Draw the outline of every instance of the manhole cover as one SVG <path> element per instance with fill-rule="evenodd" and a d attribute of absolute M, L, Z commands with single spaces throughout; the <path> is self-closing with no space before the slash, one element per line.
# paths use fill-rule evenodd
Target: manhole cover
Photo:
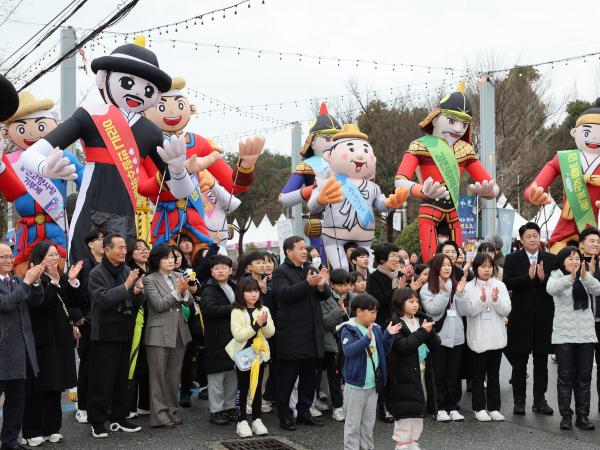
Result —
<path fill-rule="evenodd" d="M 260 439 L 246 440 L 248 439 L 222 442 L 220 444 L 227 449 L 232 450 L 294 450 L 294 448 L 277 439 L 268 438 L 266 439 Z"/>

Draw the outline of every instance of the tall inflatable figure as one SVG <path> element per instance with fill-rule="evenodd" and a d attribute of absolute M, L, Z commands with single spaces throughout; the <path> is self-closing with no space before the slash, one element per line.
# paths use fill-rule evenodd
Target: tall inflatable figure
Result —
<path fill-rule="evenodd" d="M 2 135 L 13 143 L 19 150 L 3 156 L 0 165 L 0 190 L 8 201 L 13 202 L 19 218 L 16 224 L 16 244 L 14 249 L 15 261 L 15 270 L 19 275 L 27 271 L 27 261 L 31 250 L 39 241 L 50 240 L 55 244 L 62 258 L 66 258 L 67 236 L 68 225 L 65 210 L 67 191 L 67 181 L 59 179 L 50 180 L 28 170 L 22 165 L 21 157 L 30 147 L 58 126 L 58 115 L 52 111 L 54 103 L 51 99 L 37 100 L 27 91 L 19 93 L 19 108 L 11 117 L 5 120 Z M 77 178 L 76 183 L 80 185 L 83 166 L 72 153 L 66 151 L 62 154 L 76 167 Z"/>
<path fill-rule="evenodd" d="M 225 246 L 227 241 L 227 214 L 234 211 L 241 203 L 233 194 L 246 192 L 255 178 L 254 165 L 264 146 L 264 138 L 256 137 L 243 140 L 239 145 L 238 165 L 233 169 L 220 157 L 220 149 L 198 134 L 185 130 L 192 116 L 196 111 L 196 107 L 183 91 L 185 80 L 179 77 L 175 77 L 168 92 L 162 93 L 155 108 L 151 108 L 145 112 L 146 117 L 161 128 L 167 140 L 178 136 L 185 141 L 187 157 L 193 167 L 192 180 L 194 184 L 194 191 L 185 199 L 176 200 L 169 191 L 161 191 L 152 224 L 152 240 L 154 244 L 173 241 L 180 232 L 191 237 L 194 244 L 193 255 L 200 248 L 202 243 L 211 243 L 214 233 L 220 233 L 219 240 L 221 246 Z"/>
<path fill-rule="evenodd" d="M 378 185 L 371 181 L 375 176 L 376 158 L 367 135 L 361 132 L 355 124 L 343 125 L 342 131 L 333 136 L 333 145 L 322 156 L 329 165 L 331 177 L 319 182 L 312 192 L 308 204 L 310 211 L 316 213 L 323 213 L 323 242 L 329 263 L 333 269 L 342 268 L 348 270 L 348 260 L 343 246 L 348 242 L 354 242 L 370 251 L 370 247 L 375 233 L 375 218 L 372 210 L 385 211 L 401 207 L 408 197 L 408 188 L 399 188 L 386 198 Z"/>
<path fill-rule="evenodd" d="M 70 230 L 70 254 L 72 260 L 81 260 L 88 252 L 83 238 L 93 229 L 102 229 L 107 233 L 114 232 L 129 237 L 136 237 L 135 213 L 138 194 L 155 199 L 160 187 L 159 174 L 165 174 L 164 184 L 176 198 L 184 198 L 192 192 L 194 187 L 186 168 L 185 141 L 178 139 L 163 142 L 162 131 L 140 113 L 156 105 L 161 93 L 170 90 L 171 77 L 160 69 L 156 55 L 144 47 L 144 40 L 136 37 L 136 43 L 119 46 L 109 55 L 94 59 L 90 65 L 96 76 L 96 83 L 105 104 L 78 108 L 73 115 L 31 146 L 21 157 L 23 167 L 48 178 L 77 179 L 76 168 L 61 150 L 79 139 L 83 146 L 86 162 Z"/>
<path fill-rule="evenodd" d="M 556 253 L 566 246 L 569 241 L 578 241 L 580 232 L 589 227 L 598 228 L 597 220 L 600 206 L 600 99 L 597 99 L 593 108 L 586 110 L 577 120 L 575 126 L 570 132 L 575 141 L 576 149 L 558 151 L 551 161 L 547 162 L 530 186 L 526 190 L 524 194 L 525 199 L 535 205 L 549 204 L 553 201 L 547 191 L 557 176 L 561 176 L 564 190 L 564 196 L 561 216 L 549 240 L 550 251 Z"/>
<path fill-rule="evenodd" d="M 461 174 L 465 169 L 475 182 L 469 186 L 475 194 L 487 199 L 494 199 L 500 191 L 479 160 L 471 144 L 471 128 L 472 112 L 470 102 L 464 93 L 464 83 L 461 82 L 457 91 L 443 98 L 439 103 L 418 126 L 425 132 L 424 136 L 412 142 L 402 159 L 396 175 L 396 186 L 408 188 L 410 196 L 421 199 L 418 218 L 420 244 L 423 262 L 427 262 L 434 254 L 438 243 L 438 233 L 442 231 L 462 246 L 462 236 L 457 208 Z M 411 181 L 417 171 L 418 182 Z"/>

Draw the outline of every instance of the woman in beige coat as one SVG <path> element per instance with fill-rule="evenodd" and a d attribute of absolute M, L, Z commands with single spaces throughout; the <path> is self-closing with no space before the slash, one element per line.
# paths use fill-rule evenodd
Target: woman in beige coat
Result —
<path fill-rule="evenodd" d="M 148 308 L 148 315 L 144 343 L 146 347 L 149 368 L 150 390 L 150 423 L 152 427 L 170 428 L 183 422 L 177 414 L 177 392 L 186 345 L 192 340 L 187 324 L 186 311 L 189 317 L 189 308 L 193 308 L 193 298 L 188 291 L 188 281 L 180 274 L 173 272 L 175 261 L 173 251 L 164 243 L 153 248 L 150 254 L 149 261 L 151 272 L 144 280 L 144 293 Z"/>

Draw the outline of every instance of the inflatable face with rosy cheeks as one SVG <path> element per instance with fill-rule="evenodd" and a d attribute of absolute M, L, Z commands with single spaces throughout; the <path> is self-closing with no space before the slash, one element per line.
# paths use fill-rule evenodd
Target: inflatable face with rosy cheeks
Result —
<path fill-rule="evenodd" d="M 600 124 L 586 124 L 584 123 L 575 128 L 571 129 L 570 134 L 574 139 L 577 147 L 581 152 L 589 153 L 600 154 Z"/>
<path fill-rule="evenodd" d="M 333 175 L 344 175 L 353 179 L 372 179 L 375 173 L 376 159 L 370 143 L 365 140 L 357 138 L 348 138 L 337 141 L 330 149 L 323 154 L 323 158 L 328 162 Z"/>
<path fill-rule="evenodd" d="M 448 115 L 440 114 L 432 120 L 433 129 L 432 134 L 435 136 L 445 140 L 451 148 L 459 139 L 461 139 L 467 131 L 470 121 L 461 121 Z"/>
<path fill-rule="evenodd" d="M 58 124 L 58 121 L 50 117 L 40 117 L 36 118 L 27 118 L 14 120 L 5 128 L 4 135 L 14 143 L 18 147 L 23 150 L 28 148 L 40 139 L 44 138 L 48 133 L 56 128 Z"/>
<path fill-rule="evenodd" d="M 158 126 L 165 132 L 176 132 L 185 128 L 189 122 L 192 115 L 196 113 L 196 106 L 190 103 L 189 99 L 181 95 L 174 96 L 160 96 L 157 104 L 155 108 L 151 108 L 145 111 L 145 116 Z"/>
<path fill-rule="evenodd" d="M 154 84 L 140 77 L 134 75 L 118 72 L 108 72 L 101 70 L 97 72 L 97 85 L 102 91 L 106 102 L 111 103 L 121 109 L 127 111 L 140 113 L 156 105 L 159 98 L 160 92 Z"/>

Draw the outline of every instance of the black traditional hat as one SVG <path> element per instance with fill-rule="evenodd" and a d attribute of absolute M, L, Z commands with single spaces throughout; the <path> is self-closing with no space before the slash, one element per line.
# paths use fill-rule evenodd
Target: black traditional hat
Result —
<path fill-rule="evenodd" d="M 2 122 L 13 115 L 17 111 L 19 104 L 19 100 L 18 95 L 16 90 L 10 81 L 5 78 L 4 76 L 0 75 L 0 122 Z"/>
<path fill-rule="evenodd" d="M 419 127 L 427 134 L 432 134 L 433 130 L 432 120 L 440 114 L 452 117 L 463 122 L 470 122 L 472 118 L 472 110 L 470 102 L 464 92 L 465 88 L 464 81 L 460 81 L 456 91 L 445 97 L 439 102 L 438 106 L 431 111 L 426 118 L 419 123 Z M 468 128 L 463 137 L 464 141 L 471 142 L 471 123 Z"/>
<path fill-rule="evenodd" d="M 162 92 L 166 92 L 170 90 L 172 78 L 165 72 L 160 69 L 157 57 L 153 52 L 145 48 L 145 39 L 142 37 L 137 37 L 132 44 L 127 44 L 117 47 L 110 55 L 97 58 L 91 61 L 91 69 L 95 73 L 99 70 L 114 71 L 126 73 L 140 77 L 154 84 Z"/>
<path fill-rule="evenodd" d="M 341 131 L 341 127 L 338 121 L 332 116 L 328 112 L 326 104 L 323 102 L 320 107 L 319 114 L 314 121 L 304 145 L 300 151 L 301 156 L 306 157 L 313 156 L 311 147 L 312 141 L 315 136 L 331 136 Z"/>

